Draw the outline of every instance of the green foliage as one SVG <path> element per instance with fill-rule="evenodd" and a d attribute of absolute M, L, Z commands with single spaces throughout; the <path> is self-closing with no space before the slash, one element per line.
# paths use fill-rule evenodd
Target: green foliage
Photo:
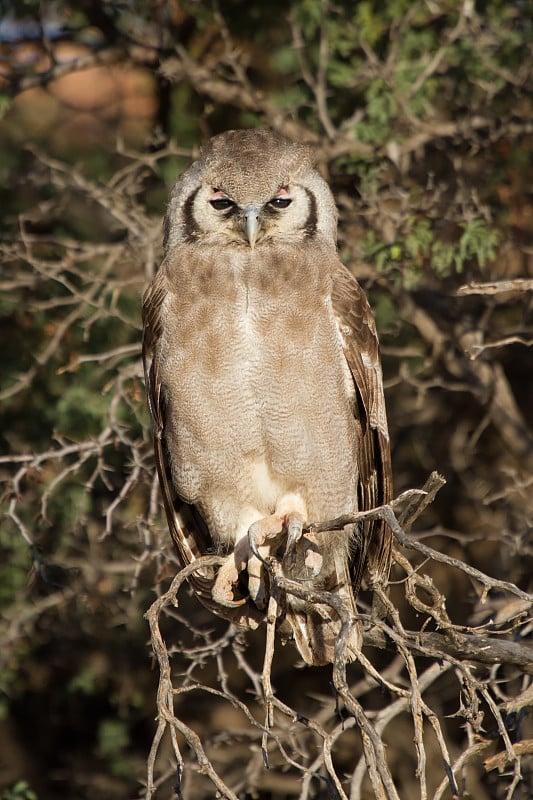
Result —
<path fill-rule="evenodd" d="M 101 428 L 101 422 L 109 407 L 110 398 L 102 395 L 102 393 L 91 389 L 87 382 L 83 380 L 83 371 L 75 383 L 67 387 L 65 392 L 61 395 L 55 409 L 55 417 L 59 430 L 66 435 L 84 437 L 98 433 Z"/>
<path fill-rule="evenodd" d="M 460 226 L 463 232 L 460 237 L 459 241 L 458 250 L 454 257 L 455 265 L 457 272 L 463 272 L 465 264 L 471 259 L 476 259 L 481 269 L 485 267 L 488 261 L 493 260 L 496 256 L 496 248 L 500 240 L 500 234 L 497 230 L 489 228 L 483 219 L 474 219 L 465 222 L 461 222 Z"/>
<path fill-rule="evenodd" d="M 362 142 L 377 146 L 385 143 L 391 137 L 391 125 L 397 110 L 396 100 L 386 83 L 380 78 L 370 83 L 365 93 L 366 114 L 363 120 L 354 127 L 358 139 Z"/>
<path fill-rule="evenodd" d="M 294 47 L 288 44 L 281 46 L 275 50 L 271 58 L 272 67 L 278 72 L 283 75 L 290 75 L 295 74 L 299 66 L 298 57 Z"/>
<path fill-rule="evenodd" d="M 482 271 L 496 256 L 496 250 L 500 235 L 498 231 L 488 226 L 483 219 L 475 219 L 460 223 L 461 234 L 453 241 L 445 241 L 437 235 L 435 228 L 429 219 L 409 218 L 404 227 L 404 236 L 391 244 L 385 244 L 378 240 L 374 231 L 369 231 L 363 246 L 365 257 L 374 262 L 378 270 L 387 274 L 396 282 L 408 289 L 418 288 L 425 276 L 432 274 L 439 279 L 447 278 L 454 274 L 462 274 L 468 265 L 472 263 Z"/>
<path fill-rule="evenodd" d="M 0 119 L 5 116 L 5 115 L 11 106 L 11 98 L 7 95 L 3 93 L 0 93 Z"/>
<path fill-rule="evenodd" d="M 360 141 L 378 146 L 390 140 L 401 141 L 409 135 L 413 120 L 432 120 L 448 117 L 451 107 L 472 113 L 475 108 L 487 112 L 487 103 L 496 103 L 499 92 L 508 86 L 508 69 L 523 66 L 533 39 L 532 25 L 518 26 L 514 4 L 493 4 L 473 23 L 468 13 L 460 20 L 462 13 L 456 3 L 441 3 L 437 14 L 429 5 L 398 0 L 385 4 L 372 0 L 362 2 L 335 4 L 324 18 L 324 4 L 316 0 L 309 0 L 292 9 L 306 43 L 306 56 L 317 71 L 320 55 L 318 41 L 325 31 L 328 42 L 327 76 L 329 89 L 328 105 L 331 118 L 340 123 L 357 110 L 359 118 L 353 130 Z M 291 65 L 296 76 L 299 67 L 284 47 L 272 62 L 288 76 Z"/>
<path fill-rule="evenodd" d="M 30 551 L 27 543 L 15 530 L 13 526 L 4 524 L 0 529 L 0 607 L 8 608 L 24 588 L 27 582 L 28 573 L 31 563 Z"/>
<path fill-rule="evenodd" d="M 105 756 L 112 758 L 122 753 L 129 743 L 129 737 L 127 727 L 124 722 L 111 718 L 102 721 L 98 733 L 98 744 L 100 752 Z"/>
<path fill-rule="evenodd" d="M 88 666 L 72 678 L 69 682 L 67 688 L 68 691 L 74 693 L 79 692 L 88 696 L 92 696 L 96 693 L 97 683 L 97 675 L 94 669 L 90 666 Z"/>
<path fill-rule="evenodd" d="M 98 748 L 100 753 L 109 761 L 112 773 L 118 776 L 123 775 L 127 775 L 130 767 L 128 760 L 125 754 L 130 742 L 130 735 L 127 723 L 125 721 L 114 718 L 109 718 L 102 721 L 98 730 Z"/>
<path fill-rule="evenodd" d="M 32 790 L 30 785 L 26 781 L 22 780 L 16 782 L 13 786 L 4 790 L 0 796 L 0 800 L 38 800 L 37 794 Z"/>
<path fill-rule="evenodd" d="M 393 327 L 397 320 L 397 311 L 395 306 L 389 296 L 382 292 L 375 292 L 370 295 L 370 300 L 375 317 L 377 326 L 380 332 L 385 332 Z"/>

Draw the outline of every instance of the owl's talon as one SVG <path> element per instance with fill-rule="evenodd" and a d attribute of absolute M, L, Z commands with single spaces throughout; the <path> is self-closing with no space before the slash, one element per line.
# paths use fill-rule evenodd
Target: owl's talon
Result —
<path fill-rule="evenodd" d="M 304 521 L 303 517 L 298 512 L 292 512 L 286 515 L 287 541 L 284 554 L 284 562 L 289 569 L 294 569 L 296 561 L 296 546 L 298 542 L 302 538 Z"/>
<path fill-rule="evenodd" d="M 302 516 L 296 512 L 287 514 L 286 518 L 287 536 L 286 554 L 292 553 L 297 543 L 302 537 L 304 521 Z"/>
<path fill-rule="evenodd" d="M 246 603 L 246 598 L 242 598 L 238 600 L 232 600 L 226 597 L 222 599 L 217 597 L 213 594 L 213 599 L 217 602 L 226 607 L 230 607 L 231 608 L 236 607 L 240 607 Z"/>
<path fill-rule="evenodd" d="M 260 552 L 259 546 L 255 535 L 250 528 L 248 532 L 248 539 L 251 552 L 256 559 L 262 564 L 264 564 L 265 560 L 263 556 Z"/>

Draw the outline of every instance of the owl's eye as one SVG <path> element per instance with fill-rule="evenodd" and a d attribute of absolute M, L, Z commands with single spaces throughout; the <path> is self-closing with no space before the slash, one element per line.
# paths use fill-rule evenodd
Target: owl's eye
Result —
<path fill-rule="evenodd" d="M 226 210 L 234 206 L 236 204 L 228 198 L 216 198 L 211 200 L 210 199 L 210 203 L 215 210 L 219 211 Z"/>
<path fill-rule="evenodd" d="M 269 205 L 277 209 L 285 209 L 291 204 L 292 200 L 291 198 L 281 197 L 276 197 L 269 201 Z"/>

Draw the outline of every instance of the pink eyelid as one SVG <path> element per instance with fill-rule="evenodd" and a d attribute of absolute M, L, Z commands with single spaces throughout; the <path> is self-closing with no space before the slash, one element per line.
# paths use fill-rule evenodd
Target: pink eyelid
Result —
<path fill-rule="evenodd" d="M 210 199 L 212 200 L 221 199 L 229 199 L 227 195 L 222 191 L 213 187 L 213 194 Z M 289 196 L 289 192 L 286 187 L 281 187 L 278 191 L 274 199 L 279 198 L 284 198 Z"/>

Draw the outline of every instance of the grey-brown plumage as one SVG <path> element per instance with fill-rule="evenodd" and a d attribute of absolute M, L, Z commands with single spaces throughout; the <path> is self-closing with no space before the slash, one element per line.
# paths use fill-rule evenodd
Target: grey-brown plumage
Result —
<path fill-rule="evenodd" d="M 310 148 L 287 141 L 269 131 L 231 131 L 211 139 L 196 162 L 179 178 L 172 193 L 165 222 L 165 258 L 143 300 L 145 370 L 157 466 L 170 530 L 184 566 L 208 551 L 227 552 L 228 557 L 216 576 L 205 571 L 189 579 L 201 600 L 214 611 L 238 624 L 256 627 L 265 616 L 269 587 L 262 565 L 249 549 L 249 533 L 262 554 L 282 557 L 286 576 L 309 580 L 313 587 L 338 592 L 353 611 L 362 577 L 372 584 L 386 577 L 390 566 L 391 533 L 380 521 L 366 523 L 361 529 L 302 536 L 302 522 L 325 520 L 390 501 L 392 489 L 390 455 L 379 352 L 374 320 L 363 291 L 339 259 L 336 250 L 337 213 L 329 187 L 314 168 Z M 330 606 L 304 603 L 288 595 L 279 624 L 289 628 L 306 663 L 321 664 L 332 661 L 340 624 Z M 348 650 L 359 644 L 356 626 Z"/>

